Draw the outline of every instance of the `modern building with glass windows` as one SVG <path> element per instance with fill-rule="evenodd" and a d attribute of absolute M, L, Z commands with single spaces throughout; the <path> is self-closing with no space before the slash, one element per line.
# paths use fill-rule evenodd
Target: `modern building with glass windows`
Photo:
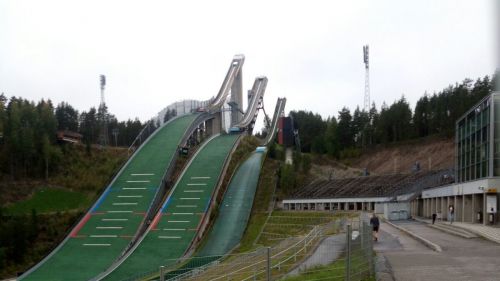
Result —
<path fill-rule="evenodd" d="M 455 178 L 457 182 L 464 182 L 483 178 L 500 176 L 500 93 L 493 93 L 482 100 L 460 118 L 456 123 L 456 134 L 455 143 L 456 147 Z"/>
<path fill-rule="evenodd" d="M 453 220 L 461 222 L 492 224 L 500 224 L 500 218 L 497 214 L 500 200 L 500 99 L 500 93 L 493 93 L 483 99 L 456 121 L 455 142 L 455 183 L 450 185 L 427 189 L 423 190 L 421 195 L 411 202 L 410 210 L 413 216 L 431 217 L 434 213 L 446 220 L 452 219 L 450 210 L 453 210 Z"/>

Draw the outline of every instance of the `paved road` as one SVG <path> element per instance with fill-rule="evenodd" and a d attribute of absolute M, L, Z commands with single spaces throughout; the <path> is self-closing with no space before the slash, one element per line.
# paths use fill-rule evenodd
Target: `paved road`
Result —
<path fill-rule="evenodd" d="M 387 224 L 382 224 L 379 242 L 375 246 L 375 250 L 382 259 L 386 261 L 385 266 L 392 271 L 392 275 L 381 273 L 378 280 L 399 280 L 406 281 L 427 280 L 453 281 L 464 280 L 485 281 L 500 280 L 499 270 L 500 266 L 500 245 L 480 238 L 467 239 L 451 235 L 429 227 L 424 224 L 416 222 L 398 222 L 399 225 L 441 246 L 443 251 L 439 253 L 431 250 L 400 231 Z"/>

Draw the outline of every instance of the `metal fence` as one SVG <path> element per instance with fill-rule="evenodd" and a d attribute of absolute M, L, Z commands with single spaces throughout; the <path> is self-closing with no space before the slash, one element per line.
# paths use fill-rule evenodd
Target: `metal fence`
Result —
<path fill-rule="evenodd" d="M 312 226 L 305 232 L 296 236 L 286 236 L 283 231 L 277 237 L 278 233 L 261 235 L 260 242 L 273 246 L 263 246 L 254 251 L 247 253 L 222 256 L 195 257 L 172 261 L 168 261 L 157 272 L 145 272 L 129 280 L 285 280 L 289 281 L 302 280 L 374 280 L 374 259 L 372 234 L 370 226 L 358 218 L 348 220 L 344 219 L 330 220 L 330 222 Z M 300 228 L 304 232 L 304 224 L 292 223 L 281 224 L 281 228 L 288 228 L 293 233 Z M 313 218 L 312 223 L 325 218 Z M 270 226 L 278 229 L 276 223 L 272 222 Z M 285 220 L 284 216 L 279 216 L 281 220 Z M 277 220 L 273 217 L 270 221 Z"/>

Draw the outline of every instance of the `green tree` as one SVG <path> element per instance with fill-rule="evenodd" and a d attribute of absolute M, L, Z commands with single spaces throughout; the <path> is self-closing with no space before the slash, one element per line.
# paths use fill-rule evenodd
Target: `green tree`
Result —
<path fill-rule="evenodd" d="M 338 140 L 337 129 L 338 126 L 337 121 L 335 117 L 332 117 L 332 118 L 328 120 L 327 131 L 326 129 L 325 137 L 325 141 L 326 151 L 330 156 L 339 157 L 340 149 L 340 144 Z"/>
<path fill-rule="evenodd" d="M 336 135 L 339 145 L 340 149 L 346 149 L 352 147 L 354 143 L 354 133 L 352 121 L 352 116 L 349 109 L 347 107 L 343 107 L 341 111 L 339 112 L 338 123 L 336 131 L 337 137 Z"/>
<path fill-rule="evenodd" d="M 66 102 L 62 102 L 56 107 L 55 112 L 55 114 L 57 119 L 58 125 L 58 130 L 68 130 L 72 131 L 77 132 L 79 128 L 79 115 L 77 110 L 67 103 Z"/>
<path fill-rule="evenodd" d="M 315 114 L 309 111 L 291 111 L 290 115 L 294 121 L 294 127 L 299 131 L 301 146 L 301 150 L 304 152 L 309 152 L 313 151 L 319 153 L 323 153 L 325 149 L 324 139 L 324 135 L 326 131 L 327 124 L 322 118 L 319 114 Z"/>

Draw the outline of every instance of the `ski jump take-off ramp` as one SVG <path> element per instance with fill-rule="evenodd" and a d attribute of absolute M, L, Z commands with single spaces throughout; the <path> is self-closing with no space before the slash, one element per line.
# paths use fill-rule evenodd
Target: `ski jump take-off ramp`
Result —
<path fill-rule="evenodd" d="M 241 72 L 244 61 L 244 55 L 236 55 L 233 59 L 219 92 L 203 111 L 176 117 L 157 129 L 130 157 L 99 198 L 62 242 L 43 260 L 19 277 L 20 280 L 125 280 L 142 273 L 157 270 L 160 265 L 168 265 L 177 259 L 188 256 L 197 250 L 198 242 L 208 233 L 207 228 L 210 213 L 217 207 L 214 202 L 232 154 L 244 133 L 251 133 L 265 93 L 267 78 L 262 76 L 255 78 L 246 112 L 242 110 L 242 77 Z M 254 164 L 243 163 L 234 176 L 227 193 L 240 194 L 237 198 L 253 200 L 262 158 L 254 155 L 247 160 Z M 187 144 L 188 139 L 193 138 L 201 127 L 207 135 L 176 181 L 170 184 L 178 155 L 178 148 Z M 240 215 L 230 217 L 228 212 L 220 212 L 212 232 L 218 233 L 223 232 L 217 220 L 222 220 L 226 226 L 232 220 L 248 219 L 252 204 L 248 202 L 236 212 Z M 275 135 L 277 120 L 284 110 L 286 99 L 279 99 L 267 137 L 263 142 L 266 146 Z M 202 252 L 215 253 L 210 247 L 210 240 L 214 243 L 213 249 L 222 246 L 217 253 L 227 252 L 236 241 L 232 241 L 224 247 L 219 237 L 208 239 Z M 231 108 L 231 128 L 225 134 L 221 122 L 223 113 L 222 108 L 230 97 Z M 246 226 L 246 220 L 237 230 L 240 238 Z M 249 186 L 249 190 L 242 192 L 237 186 Z"/>

